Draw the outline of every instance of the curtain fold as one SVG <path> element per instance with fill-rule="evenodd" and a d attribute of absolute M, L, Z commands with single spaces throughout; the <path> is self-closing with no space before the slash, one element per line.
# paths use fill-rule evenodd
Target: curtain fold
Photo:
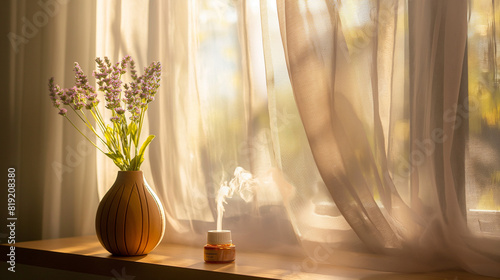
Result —
<path fill-rule="evenodd" d="M 459 160 L 464 161 L 466 120 L 457 114 L 458 105 L 466 103 L 462 80 L 467 78 L 462 69 L 466 59 L 467 21 L 467 1 L 411 1 L 406 8 L 405 1 L 366 1 L 356 12 L 369 14 L 369 19 L 358 17 L 368 22 L 368 31 L 364 30 L 366 44 L 358 44 L 350 38 L 350 22 L 345 22 L 350 5 L 339 1 L 277 1 L 277 7 L 281 37 L 291 84 L 300 115 L 315 162 L 333 200 L 346 220 L 370 251 L 388 256 L 384 261 L 366 258 L 357 264 L 366 267 L 391 270 L 416 271 L 459 267 L 475 272 L 498 277 L 499 254 L 476 248 L 479 244 L 487 243 L 498 249 L 500 245 L 498 239 L 474 238 L 467 228 L 463 195 L 464 183 L 459 176 L 464 173 L 463 165 L 453 162 Z M 405 167 L 392 159 L 397 145 L 408 160 Z M 407 126 L 409 145 L 404 141 L 394 142 L 396 137 L 405 137 L 394 123 Z M 409 63 L 409 80 L 397 75 L 399 65 Z M 404 20 L 408 17 L 408 31 L 396 31 Z M 354 263 L 362 257 L 351 255 L 352 259 L 344 262 Z M 308 249 L 312 256 L 316 247 L 310 245 Z M 330 261 L 336 262 L 334 254 L 329 254 Z M 396 78 L 403 79 L 403 87 Z M 404 55 L 398 54 L 398 49 L 403 50 Z"/>
<path fill-rule="evenodd" d="M 11 82 L 8 94 L 13 106 L 5 106 L 15 121 L 10 123 L 12 133 L 8 137 L 13 139 L 14 147 L 3 147 L 7 149 L 13 148 L 13 157 L 7 159 L 17 171 L 16 177 L 17 181 L 16 197 L 20 203 L 17 213 L 20 220 L 26 217 L 26 222 L 19 223 L 17 230 L 19 240 L 25 240 L 70 236 L 93 233 L 93 209 L 88 205 L 97 205 L 98 199 L 95 182 L 83 178 L 95 178 L 95 151 L 73 129 L 69 123 L 65 123 L 54 111 L 46 94 L 48 78 L 55 75 L 57 83 L 68 84 L 73 82 L 72 62 L 68 65 L 66 61 L 79 61 L 82 67 L 87 70 L 93 67 L 95 21 L 95 1 L 40 3 L 32 1 L 11 1 L 13 25 L 8 36 L 11 56 L 10 65 Z M 80 21 L 89 22 L 81 26 Z"/>

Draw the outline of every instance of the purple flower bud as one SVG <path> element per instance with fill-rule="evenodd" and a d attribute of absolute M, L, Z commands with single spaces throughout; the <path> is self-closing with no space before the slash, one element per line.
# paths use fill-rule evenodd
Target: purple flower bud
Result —
<path fill-rule="evenodd" d="M 66 116 L 67 113 L 67 109 L 63 108 L 61 108 L 58 114 L 60 114 L 62 116 Z"/>
<path fill-rule="evenodd" d="M 120 117 L 118 116 L 114 116 L 109 119 L 114 123 L 118 123 L 120 121 Z"/>

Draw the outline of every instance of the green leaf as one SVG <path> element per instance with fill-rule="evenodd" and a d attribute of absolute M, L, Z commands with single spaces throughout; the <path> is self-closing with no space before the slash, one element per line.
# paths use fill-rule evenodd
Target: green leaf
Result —
<path fill-rule="evenodd" d="M 132 137 L 132 139 L 135 139 L 135 135 L 137 134 L 137 126 L 135 122 L 136 121 L 131 121 L 131 122 L 128 127 L 128 135 L 129 133 Z"/>
<path fill-rule="evenodd" d="M 150 143 L 155 137 L 155 135 L 150 135 L 145 141 L 141 147 L 139 151 L 139 155 L 143 155 L 145 150 Z"/>
<path fill-rule="evenodd" d="M 106 139 L 107 145 L 111 147 L 112 139 L 112 137 L 113 131 L 111 127 L 107 126 L 104 135 Z"/>
<path fill-rule="evenodd" d="M 116 130 L 117 134 L 121 132 L 120 125 L 119 123 L 113 123 L 113 129 L 114 133 Z"/>
<path fill-rule="evenodd" d="M 113 153 L 106 153 L 104 154 L 113 160 L 115 160 L 117 156 Z"/>
<path fill-rule="evenodd" d="M 139 170 L 140 166 L 144 160 L 144 156 L 138 155 L 132 159 L 130 165 L 130 169 L 128 170 L 135 171 Z"/>
<path fill-rule="evenodd" d="M 121 123 L 121 126 L 124 133 L 124 135 L 128 135 L 129 134 L 128 127 L 127 122 L 126 124 L 126 119 L 123 119 Z"/>
<path fill-rule="evenodd" d="M 133 140 L 134 146 L 137 147 L 138 147 L 139 143 L 139 139 L 140 131 L 137 126 L 137 123 L 134 121 L 132 121 L 130 125 L 132 127 L 128 128 L 131 130 L 131 136 Z"/>
<path fill-rule="evenodd" d="M 129 150 L 127 145 L 123 145 L 123 150 L 124 156 L 125 154 L 127 158 L 130 157 L 126 155 L 129 155 Z"/>
<path fill-rule="evenodd" d="M 121 154 L 113 153 L 105 153 L 105 155 L 112 159 L 115 164 L 116 165 L 122 170 L 124 170 L 125 169 L 123 157 Z"/>
<path fill-rule="evenodd" d="M 141 165 L 144 160 L 144 154 L 145 150 L 150 143 L 155 137 L 155 135 L 150 135 L 145 141 L 141 147 L 138 154 L 131 160 L 130 165 L 130 170 L 139 170 L 139 169 Z"/>

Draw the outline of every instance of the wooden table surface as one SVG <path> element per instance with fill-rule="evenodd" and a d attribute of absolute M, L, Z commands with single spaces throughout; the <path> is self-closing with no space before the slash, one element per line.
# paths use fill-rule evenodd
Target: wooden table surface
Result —
<path fill-rule="evenodd" d="M 147 255 L 134 257 L 118 257 L 110 255 L 100 244 L 95 236 L 77 237 L 16 243 L 16 264 L 21 264 L 58 270 L 89 274 L 118 279 L 120 275 L 127 275 L 131 279 L 278 279 L 401 279 L 403 275 L 350 268 L 329 266 L 319 267 L 312 273 L 308 273 L 298 270 L 305 259 L 278 255 L 242 252 L 237 251 L 236 262 L 228 264 L 206 264 L 203 260 L 203 248 L 192 247 L 173 244 L 161 243 L 157 248 Z M 458 271 L 450 271 L 425 274 L 410 274 L 404 275 L 404 279 L 490 279 Z M 6 263 L 9 245 L 3 244 L 0 248 L 0 261 Z M 2 271 L 0 275 L 5 275 L 6 266 L 2 266 Z"/>

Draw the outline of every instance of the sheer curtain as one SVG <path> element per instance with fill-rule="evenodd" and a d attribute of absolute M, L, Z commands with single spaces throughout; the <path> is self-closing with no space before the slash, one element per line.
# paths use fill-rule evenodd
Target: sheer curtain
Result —
<path fill-rule="evenodd" d="M 375 269 L 419 271 L 458 267 L 487 275 L 498 276 L 500 240 L 496 237 L 473 235 L 466 225 L 464 166 L 468 116 L 459 111 L 468 110 L 466 45 L 467 35 L 467 1 L 391 1 L 362 1 L 362 5 L 337 1 L 277 1 L 277 12 L 289 78 L 314 159 L 328 191 L 339 210 L 365 246 L 360 249 L 355 242 L 351 246 L 343 240 L 328 241 L 335 232 L 314 234 L 320 241 L 303 243 L 313 260 L 347 265 L 354 264 Z M 362 30 L 354 30 L 362 21 L 368 24 Z M 266 59 L 272 59 L 270 50 Z"/>
<path fill-rule="evenodd" d="M 150 105 L 143 135 L 156 134 L 142 168 L 149 183 L 157 192 L 165 207 L 168 223 L 164 242 L 179 242 L 199 246 L 204 245 L 206 231 L 215 228 L 216 209 L 215 197 L 221 183 L 231 180 L 236 166 L 251 171 L 257 182 L 251 189 L 252 199 L 249 203 L 236 193 L 226 205 L 222 227 L 233 231 L 233 238 L 239 249 L 303 256 L 303 265 L 291 269 L 311 272 L 321 263 L 352 266 L 379 270 L 412 272 L 459 268 L 486 275 L 500 276 L 499 237 L 470 232 L 467 225 L 466 188 L 465 155 L 469 116 L 459 113 L 469 108 L 467 85 L 467 4 L 466 0 L 414 1 L 392 0 L 368 1 L 197 0 L 181 1 L 111 1 L 46 1 L 53 4 L 47 8 L 36 1 L 11 1 L 12 33 L 23 34 L 23 18 L 35 21 L 36 14 L 45 13 L 48 21 L 38 26 L 27 42 L 11 48 L 11 80 L 9 93 L 12 143 L 18 143 L 12 159 L 19 172 L 20 216 L 31 222 L 20 226 L 19 232 L 24 240 L 94 234 L 94 216 L 99 201 L 114 181 L 118 169 L 104 156 L 97 153 L 51 106 L 46 86 L 49 77 L 54 76 L 61 86 L 71 87 L 73 62 L 77 60 L 88 75 L 95 67 L 93 61 L 96 56 L 108 56 L 113 62 L 130 54 L 141 69 L 152 61 L 161 61 L 163 66 L 162 83 L 156 100 Z"/>
<path fill-rule="evenodd" d="M 56 114 L 48 101 L 46 93 L 48 78 L 54 76 L 60 84 L 68 86 L 74 81 L 73 62 L 78 60 L 85 70 L 94 68 L 95 46 L 95 1 L 46 1 L 38 3 L 34 1 L 9 1 L 10 16 L 2 19 L 2 23 L 10 26 L 10 32 L 3 37 L 8 43 L 8 49 L 3 53 L 9 55 L 8 89 L 2 92 L 2 96 L 6 96 L 5 109 L 8 113 L 7 126 L 2 138 L 10 143 L 2 146 L 6 164 L 16 169 L 16 193 L 18 222 L 16 241 L 28 240 L 64 236 L 70 236 L 93 233 L 93 217 L 98 200 L 96 185 L 95 151 L 72 127 Z"/>

